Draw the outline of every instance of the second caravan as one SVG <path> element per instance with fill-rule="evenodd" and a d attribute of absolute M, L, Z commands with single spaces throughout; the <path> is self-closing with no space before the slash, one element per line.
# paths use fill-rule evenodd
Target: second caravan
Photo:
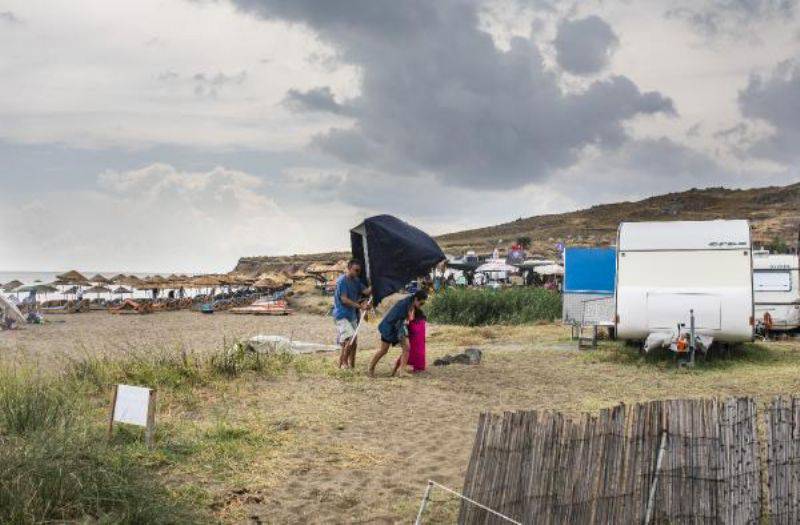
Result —
<path fill-rule="evenodd" d="M 619 338 L 644 342 L 645 351 L 660 347 L 669 347 L 677 352 L 686 351 L 689 344 L 702 351 L 708 348 L 712 342 L 737 343 L 752 340 L 754 317 L 751 241 L 749 223 L 744 220 L 718 220 L 714 221 L 630 222 L 620 224 L 617 242 L 616 330 Z"/>
<path fill-rule="evenodd" d="M 753 272 L 756 323 L 766 332 L 773 331 L 788 331 L 800 327 L 800 266 L 797 254 L 771 254 L 767 251 L 756 251 L 753 258 L 754 264 Z"/>

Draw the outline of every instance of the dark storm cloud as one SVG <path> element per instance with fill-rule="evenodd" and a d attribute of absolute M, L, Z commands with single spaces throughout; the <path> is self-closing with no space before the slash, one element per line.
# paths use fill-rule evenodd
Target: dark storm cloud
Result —
<path fill-rule="evenodd" d="M 664 14 L 669 18 L 684 20 L 697 31 L 705 36 L 712 37 L 722 34 L 728 34 L 732 36 L 740 36 L 742 29 L 762 20 L 789 20 L 793 18 L 796 10 L 798 0 L 693 0 L 669 9 Z"/>
<path fill-rule="evenodd" d="M 773 135 L 756 143 L 751 149 L 754 154 L 782 161 L 790 161 L 800 158 L 798 147 L 800 143 L 800 64 L 794 60 L 780 63 L 770 76 L 752 75 L 746 88 L 739 92 L 738 102 L 743 115 L 748 118 L 764 120 L 774 128 Z"/>
<path fill-rule="evenodd" d="M 338 103 L 335 99 L 330 87 L 325 86 L 312 89 L 304 92 L 296 89 L 289 90 L 285 99 L 286 105 L 292 109 L 298 111 L 311 111 L 328 112 L 336 114 L 347 114 L 351 112 L 351 108 Z"/>
<path fill-rule="evenodd" d="M 337 104 L 332 92 L 323 88 L 310 93 L 290 92 L 289 100 L 300 101 L 317 112 L 327 105 L 334 114 L 345 104 L 356 118 L 352 128 L 337 128 L 314 139 L 314 146 L 358 167 L 409 174 L 435 173 L 450 183 L 512 188 L 544 178 L 556 169 L 572 165 L 586 145 L 614 148 L 628 140 L 622 124 L 636 115 L 674 112 L 671 100 L 656 92 L 642 93 L 632 81 L 622 75 L 595 82 L 581 93 L 566 93 L 560 88 L 558 75 L 545 68 L 540 51 L 530 38 L 513 38 L 507 51 L 496 48 L 490 35 L 479 29 L 479 5 L 470 0 L 415 0 L 403 1 L 353 0 L 334 2 L 307 0 L 233 0 L 241 9 L 259 16 L 307 25 L 335 48 L 339 61 L 358 66 L 362 76 L 360 96 Z"/>
<path fill-rule="evenodd" d="M 619 44 L 618 38 L 610 26 L 600 17 L 594 15 L 584 18 L 560 22 L 554 44 L 558 63 L 565 70 L 577 75 L 589 75 L 597 73 L 604 69 L 608 64 L 611 56 Z"/>

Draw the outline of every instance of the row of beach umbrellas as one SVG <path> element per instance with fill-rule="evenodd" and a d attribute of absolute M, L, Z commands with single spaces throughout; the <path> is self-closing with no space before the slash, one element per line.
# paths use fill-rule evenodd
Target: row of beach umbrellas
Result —
<path fill-rule="evenodd" d="M 156 275 L 142 278 L 132 275 L 119 274 L 111 278 L 98 274 L 88 278 L 74 269 L 65 273 L 57 275 L 55 281 L 49 284 L 37 283 L 27 285 L 17 280 L 1 285 L 0 289 L 8 293 L 24 293 L 31 292 L 47 294 L 59 292 L 66 295 L 74 295 L 80 291 L 91 294 L 132 294 L 134 289 L 144 290 L 159 289 L 178 289 L 182 288 L 207 289 L 223 286 L 249 286 L 260 288 L 276 289 L 288 286 L 296 279 L 314 278 L 313 274 L 302 271 L 295 272 L 290 275 L 274 272 L 267 272 L 255 277 L 238 274 L 208 275 L 190 276 L 173 274 L 167 277 Z M 63 291 L 57 287 L 70 287 Z M 111 285 L 118 285 L 114 289 Z"/>

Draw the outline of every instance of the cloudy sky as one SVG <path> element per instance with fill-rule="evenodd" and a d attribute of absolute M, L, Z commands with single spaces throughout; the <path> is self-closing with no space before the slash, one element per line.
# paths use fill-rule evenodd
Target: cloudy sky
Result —
<path fill-rule="evenodd" d="M 436 233 L 695 187 L 785 184 L 800 180 L 800 7 L 797 0 L 604 0 L 600 1 L 514 0 L 103 0 L 0 0 L 0 271 L 81 268 L 117 270 L 228 271 L 241 255 L 280 254 L 347 248 L 347 229 L 372 213 L 392 213 Z"/>

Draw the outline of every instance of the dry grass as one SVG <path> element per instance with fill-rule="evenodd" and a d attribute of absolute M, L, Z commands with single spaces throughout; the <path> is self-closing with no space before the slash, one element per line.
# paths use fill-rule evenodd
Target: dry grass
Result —
<path fill-rule="evenodd" d="M 473 345 L 484 349 L 484 362 L 479 366 L 431 367 L 429 371 L 406 378 L 385 378 L 396 350 L 379 367 L 380 378 L 371 381 L 364 374 L 367 360 L 376 346 L 373 335 L 366 332 L 355 373 L 335 369 L 331 354 L 287 359 L 278 370 L 246 370 L 232 378 L 204 371 L 200 381 L 179 385 L 165 379 L 158 416 L 157 448 L 151 452 L 137 447 L 141 436 L 137 431 L 121 431 L 115 439 L 115 445 L 135 449 L 140 461 L 182 498 L 190 498 L 212 518 L 235 523 L 256 517 L 264 523 L 304 523 L 333 522 L 406 523 L 412 520 L 428 478 L 457 489 L 462 485 L 478 414 L 485 410 L 555 409 L 574 414 L 616 404 L 672 397 L 756 395 L 765 399 L 774 394 L 797 392 L 800 385 L 800 343 L 790 342 L 753 345 L 725 359 L 702 362 L 693 370 L 677 369 L 669 356 L 640 357 L 637 351 L 604 341 L 597 350 L 578 352 L 568 338 L 569 328 L 554 325 L 470 328 L 429 325 L 428 361 Z M 259 333 L 308 333 L 313 341 L 333 333 L 329 319 L 303 315 L 277 319 L 257 319 Z M 449 523 L 457 510 L 457 502 L 438 491 L 428 517 L 430 523 Z M 106 413 L 108 387 L 85 389 L 93 404 L 93 417 L 101 426 Z M 236 316 L 217 316 L 212 323 L 231 335 L 241 328 Z M 78 337 L 104 338 L 87 323 L 68 331 Z M 154 338 L 164 333 L 157 323 L 174 323 L 169 314 L 151 316 Z M 121 340 L 100 349 L 104 355 L 120 355 Z M 203 317 L 187 320 L 202 331 Z M 12 347 L 18 361 L 24 361 L 21 347 Z M 179 338 L 195 341 L 193 334 L 174 334 Z M 177 352 L 185 346 L 169 345 L 165 351 Z M 73 346 L 80 341 L 67 339 L 59 344 Z M 201 356 L 206 349 L 197 345 L 192 350 Z M 147 348 L 155 348 L 160 341 L 152 339 Z M 79 315 L 69 321 L 83 323 Z M 0 347 L 10 343 L 0 337 Z M 35 327 L 43 332 L 54 327 Z"/>

